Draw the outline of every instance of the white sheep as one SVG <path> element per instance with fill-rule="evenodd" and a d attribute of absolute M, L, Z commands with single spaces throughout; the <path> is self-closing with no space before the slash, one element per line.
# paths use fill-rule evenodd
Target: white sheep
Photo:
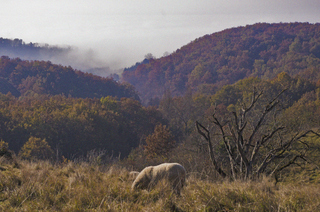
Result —
<path fill-rule="evenodd" d="M 133 181 L 133 180 L 137 179 L 136 178 L 139 174 L 139 172 L 137 171 L 133 171 L 129 172 L 129 179 Z"/>
<path fill-rule="evenodd" d="M 139 189 L 152 189 L 160 180 L 165 179 L 172 187 L 172 188 L 176 194 L 180 195 L 180 191 L 184 185 L 185 182 L 186 172 L 183 166 L 177 163 L 165 163 L 155 166 L 150 166 L 143 169 L 138 175 L 134 181 L 132 185 L 132 190 Z"/>

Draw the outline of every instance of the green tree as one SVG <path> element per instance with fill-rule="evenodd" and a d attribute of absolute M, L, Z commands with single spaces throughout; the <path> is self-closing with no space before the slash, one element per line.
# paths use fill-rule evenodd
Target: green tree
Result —
<path fill-rule="evenodd" d="M 118 102 L 116 98 L 117 97 L 108 96 L 106 97 L 102 97 L 100 100 L 102 105 L 105 105 L 109 110 L 116 111 L 118 108 Z"/>
<path fill-rule="evenodd" d="M 33 160 L 36 159 L 48 159 L 53 156 L 53 152 L 51 148 L 44 138 L 43 139 L 31 136 L 28 141 L 24 144 L 19 153 L 19 156 L 23 159 Z"/>
<path fill-rule="evenodd" d="M 191 72 L 188 78 L 188 84 L 194 87 L 195 87 L 202 83 L 202 79 L 204 75 L 205 75 L 207 70 L 206 69 L 202 64 L 198 64 Z"/>
<path fill-rule="evenodd" d="M 0 151 L 4 151 L 8 150 L 8 146 L 9 147 L 7 142 L 6 142 L 2 140 L 0 142 Z"/>
<path fill-rule="evenodd" d="M 9 147 L 8 143 L 2 140 L 0 140 L 0 157 L 4 157 L 8 159 L 13 159 L 13 152 L 9 150 Z"/>

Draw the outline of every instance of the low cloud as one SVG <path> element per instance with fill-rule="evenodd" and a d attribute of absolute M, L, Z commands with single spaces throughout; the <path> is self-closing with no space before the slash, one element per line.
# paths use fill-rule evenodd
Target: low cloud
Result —
<path fill-rule="evenodd" d="M 105 77 L 109 76 L 109 75 L 120 71 L 118 70 L 113 70 L 108 63 L 108 62 L 100 58 L 94 50 L 90 49 L 82 49 L 75 47 L 69 47 L 67 50 L 59 54 L 52 55 L 48 58 L 52 63 L 59 64 L 66 66 L 70 66 L 76 69 L 81 71 L 86 72 Z"/>
<path fill-rule="evenodd" d="M 92 49 L 87 48 L 82 48 L 67 46 L 50 46 L 47 44 L 31 44 L 33 43 L 26 44 L 21 40 L 17 39 L 13 40 L 7 39 L 2 39 L 9 44 L 5 46 L 1 46 L 0 51 L 0 56 L 8 56 L 11 58 L 19 58 L 23 60 L 37 60 L 50 61 L 54 64 L 57 64 L 65 66 L 70 66 L 75 69 L 86 72 L 105 77 L 115 73 L 120 74 L 123 70 L 119 68 L 111 67 L 108 61 L 101 59 L 97 52 Z"/>

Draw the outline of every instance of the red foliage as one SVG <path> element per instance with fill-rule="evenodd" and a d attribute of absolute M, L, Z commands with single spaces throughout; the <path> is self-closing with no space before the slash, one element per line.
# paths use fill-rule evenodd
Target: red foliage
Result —
<path fill-rule="evenodd" d="M 173 95 L 183 95 L 189 86 L 193 91 L 197 91 L 198 86 L 209 83 L 219 88 L 225 85 L 234 83 L 241 79 L 252 76 L 258 76 L 267 79 L 273 78 L 282 71 L 286 71 L 289 75 L 294 76 L 303 72 L 305 77 L 310 79 L 306 70 L 311 68 L 320 66 L 320 24 L 298 23 L 287 23 L 273 24 L 260 23 L 252 25 L 228 29 L 217 33 L 201 37 L 180 48 L 171 55 L 139 64 L 124 71 L 122 79 L 134 85 L 145 103 L 152 98 L 161 97 L 165 89 L 170 89 Z M 194 77 L 190 73 L 200 64 L 208 71 L 204 76 L 196 80 L 189 78 Z M 263 69 L 257 70 L 254 66 L 256 60 L 263 61 Z"/>

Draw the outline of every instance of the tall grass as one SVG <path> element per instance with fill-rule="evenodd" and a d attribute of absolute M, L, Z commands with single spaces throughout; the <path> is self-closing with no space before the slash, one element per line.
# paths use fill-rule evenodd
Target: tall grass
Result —
<path fill-rule="evenodd" d="M 196 174 L 188 175 L 186 186 L 182 191 L 181 196 L 177 196 L 164 184 L 159 185 L 152 191 L 141 190 L 131 191 L 131 181 L 128 170 L 115 164 L 108 167 L 96 163 L 68 161 L 62 164 L 53 164 L 45 161 L 31 162 L 21 160 L 18 168 L 9 164 L 3 165 L 0 174 L 0 211 L 320 211 L 320 184 L 281 183 L 276 185 L 267 178 L 253 182 L 229 181 L 213 182 L 206 180 L 201 180 Z"/>

